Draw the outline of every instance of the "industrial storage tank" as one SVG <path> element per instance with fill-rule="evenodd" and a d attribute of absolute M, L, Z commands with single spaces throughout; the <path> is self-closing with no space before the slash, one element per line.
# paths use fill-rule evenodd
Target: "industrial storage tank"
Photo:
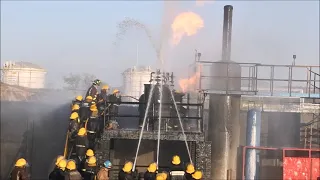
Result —
<path fill-rule="evenodd" d="M 151 73 L 152 71 L 150 66 L 144 67 L 135 67 L 135 66 L 132 68 L 130 68 L 124 71 L 123 74 L 123 84 L 124 90 L 123 95 L 128 96 L 130 96 L 137 99 L 144 93 L 144 84 L 149 84 L 150 78 Z M 128 99 L 128 101 L 135 101 L 135 100 L 131 98 L 132 99 Z"/>
<path fill-rule="evenodd" d="M 13 62 L 9 61 L 11 62 L 6 62 L 3 64 L 2 71 L 2 82 L 11 85 L 15 85 L 23 87 L 32 88 L 37 89 L 44 88 L 45 84 L 45 82 L 46 70 L 37 65 L 34 64 L 29 62 Z"/>

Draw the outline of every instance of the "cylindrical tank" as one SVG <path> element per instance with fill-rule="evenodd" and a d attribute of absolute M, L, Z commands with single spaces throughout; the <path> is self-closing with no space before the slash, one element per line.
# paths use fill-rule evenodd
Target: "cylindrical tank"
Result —
<path fill-rule="evenodd" d="M 246 141 L 246 145 L 249 146 L 254 146 L 252 147 L 260 146 L 261 125 L 261 111 L 256 109 L 252 109 L 248 111 L 247 116 L 247 126 Z M 260 179 L 259 178 L 258 173 L 259 161 L 260 163 L 258 152 L 260 150 L 252 149 L 246 149 L 245 179 L 252 180 Z"/>
<path fill-rule="evenodd" d="M 222 48 L 222 61 L 214 63 L 211 68 L 211 90 L 220 92 L 210 94 L 209 109 L 208 136 L 208 140 L 210 140 L 212 144 L 212 157 L 211 161 L 212 165 L 211 179 L 227 179 L 228 175 L 233 179 L 236 179 L 237 165 L 237 150 L 239 146 L 240 128 L 239 118 L 240 116 L 240 103 L 241 95 L 234 95 L 234 91 L 241 91 L 241 66 L 231 61 L 230 62 L 231 50 L 231 41 L 232 19 L 232 6 L 228 5 L 224 7 L 223 43 Z M 221 91 L 225 92 L 227 94 L 221 94 Z"/>
<path fill-rule="evenodd" d="M 11 85 L 15 85 L 29 88 L 33 88 L 37 89 L 44 88 L 45 84 L 46 70 L 42 68 L 37 65 L 27 62 L 7 62 L 3 65 L 2 72 L 2 81 L 7 84 Z"/>
<path fill-rule="evenodd" d="M 149 83 L 150 79 L 151 68 L 149 67 L 135 67 L 127 69 L 123 72 L 123 76 L 124 92 L 125 95 L 130 96 L 137 98 L 138 98 L 143 94 L 144 88 L 144 84 L 145 84 Z M 127 99 L 130 101 L 135 101 L 132 99 Z"/>

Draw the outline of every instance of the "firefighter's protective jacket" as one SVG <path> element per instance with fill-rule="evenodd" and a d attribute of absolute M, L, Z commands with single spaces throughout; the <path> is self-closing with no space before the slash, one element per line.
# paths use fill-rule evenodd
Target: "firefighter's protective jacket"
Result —
<path fill-rule="evenodd" d="M 97 168 L 96 166 L 92 167 L 86 165 L 85 171 L 83 172 L 83 176 L 84 180 L 95 180 L 95 179 L 97 172 Z"/>
<path fill-rule="evenodd" d="M 87 92 L 86 94 L 86 98 L 88 96 L 90 96 L 94 99 L 97 98 L 98 92 L 98 90 L 96 86 L 94 85 L 90 86 L 90 87 Z"/>
<path fill-rule="evenodd" d="M 76 135 L 77 137 L 77 133 L 78 131 L 80 126 L 78 122 L 76 121 L 78 120 L 71 120 L 69 124 L 70 139 L 75 139 Z"/>
<path fill-rule="evenodd" d="M 76 170 L 70 170 L 72 171 L 67 171 L 65 176 L 65 180 L 82 180 L 82 177 L 80 173 Z"/>
<path fill-rule="evenodd" d="M 65 172 L 57 167 L 50 173 L 49 178 L 49 180 L 64 180 L 65 178 Z"/>
<path fill-rule="evenodd" d="M 109 169 L 108 169 L 104 167 L 103 167 L 98 171 L 97 176 L 97 180 L 109 180 Z"/>
<path fill-rule="evenodd" d="M 86 135 L 84 136 L 78 136 L 76 137 L 76 141 L 75 143 L 77 156 L 83 156 L 84 158 L 87 149 L 89 145 L 89 142 L 87 137 Z"/>
<path fill-rule="evenodd" d="M 131 172 L 127 173 L 122 170 L 120 170 L 119 173 L 118 179 L 121 180 L 133 180 L 134 178 L 133 177 L 133 173 Z"/>
<path fill-rule="evenodd" d="M 14 167 L 14 168 L 11 173 L 10 178 L 10 180 L 30 180 L 30 174 L 28 172 L 26 167 Z"/>
<path fill-rule="evenodd" d="M 144 180 L 155 180 L 156 179 L 156 175 L 155 171 L 154 173 L 147 171 L 146 171 L 144 175 Z"/>

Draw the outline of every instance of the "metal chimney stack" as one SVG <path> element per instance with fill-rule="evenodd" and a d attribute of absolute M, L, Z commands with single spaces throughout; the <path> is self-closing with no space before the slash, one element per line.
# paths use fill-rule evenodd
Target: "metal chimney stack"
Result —
<path fill-rule="evenodd" d="M 227 6 L 224 6 L 224 12 L 223 29 L 223 35 L 222 52 L 222 61 L 230 61 L 231 57 L 231 45 L 232 27 L 232 20 L 233 10 L 233 6 L 229 5 L 225 5 Z"/>

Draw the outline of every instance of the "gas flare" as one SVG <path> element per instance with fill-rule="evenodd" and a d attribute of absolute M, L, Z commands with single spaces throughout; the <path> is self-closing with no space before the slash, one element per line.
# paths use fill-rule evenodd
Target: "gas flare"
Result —
<path fill-rule="evenodd" d="M 197 71 L 193 76 L 189 78 L 181 79 L 179 81 L 179 85 L 181 89 L 182 92 L 192 91 L 196 90 L 196 86 L 200 80 L 201 70 L 202 68 L 199 64 Z"/>
<path fill-rule="evenodd" d="M 172 32 L 172 41 L 173 45 L 177 45 L 181 40 L 183 36 L 190 36 L 195 35 L 198 31 L 199 30 L 204 27 L 204 22 L 201 17 L 197 14 L 192 12 L 184 12 L 175 17 L 175 18 L 171 26 Z"/>

